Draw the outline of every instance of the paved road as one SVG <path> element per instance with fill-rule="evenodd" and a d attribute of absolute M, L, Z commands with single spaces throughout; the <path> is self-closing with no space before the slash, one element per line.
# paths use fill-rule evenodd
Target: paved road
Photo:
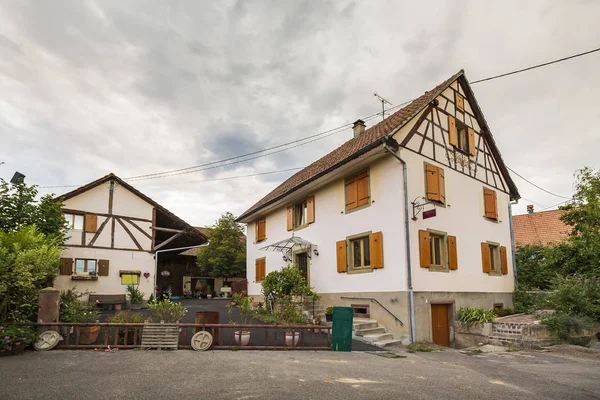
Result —
<path fill-rule="evenodd" d="M 4 399 L 45 399 L 49 398 L 72 399 L 88 398 L 99 399 L 160 399 L 183 398 L 238 399 L 395 399 L 524 399 L 600 399 L 600 360 L 567 358 L 545 353 L 508 353 L 468 356 L 453 350 L 431 353 L 403 354 L 407 358 L 387 358 L 391 354 L 314 352 L 216 351 L 203 352 L 183 351 L 118 351 L 113 353 L 55 350 L 43 353 L 29 352 L 20 356 L 0 358 L 0 397 Z"/>

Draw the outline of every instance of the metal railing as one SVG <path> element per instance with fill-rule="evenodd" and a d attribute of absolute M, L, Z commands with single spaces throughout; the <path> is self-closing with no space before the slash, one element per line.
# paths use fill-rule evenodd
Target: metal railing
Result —
<path fill-rule="evenodd" d="M 264 350 L 331 350 L 331 326 L 295 325 L 227 324 L 209 324 L 179 323 L 179 334 L 178 349 L 192 349 L 191 340 L 194 334 L 199 331 L 208 331 L 213 337 L 213 344 L 209 349 Z M 61 334 L 62 339 L 56 347 L 58 349 L 107 349 L 108 347 L 122 349 L 133 349 L 142 347 L 142 339 L 145 323 L 80 323 L 58 322 L 56 323 L 21 323 L 17 325 L 35 327 L 40 333 L 46 330 L 55 330 Z M 242 331 L 250 331 L 250 338 L 248 343 L 243 343 Z M 90 335 L 90 327 L 94 332 Z"/>
<path fill-rule="evenodd" d="M 380 306 L 388 313 L 393 317 L 395 318 L 395 320 L 399 322 L 402 327 L 404 325 L 402 321 L 375 298 L 365 297 L 353 297 L 341 296 L 341 299 L 346 299 L 365 300 L 369 300 L 376 303 Z"/>

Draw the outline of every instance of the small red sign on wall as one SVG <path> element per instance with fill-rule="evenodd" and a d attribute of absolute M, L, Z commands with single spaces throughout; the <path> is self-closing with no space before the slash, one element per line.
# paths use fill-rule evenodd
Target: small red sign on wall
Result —
<path fill-rule="evenodd" d="M 423 214 L 423 219 L 426 219 L 431 218 L 436 216 L 436 209 L 434 208 L 435 209 L 424 211 Z"/>

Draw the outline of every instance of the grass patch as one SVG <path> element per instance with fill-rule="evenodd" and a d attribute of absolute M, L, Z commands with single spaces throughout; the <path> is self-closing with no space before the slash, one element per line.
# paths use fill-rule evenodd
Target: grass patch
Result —
<path fill-rule="evenodd" d="M 507 346 L 507 351 L 510 352 L 519 352 L 521 350 L 520 346 L 512 343 Z"/>
<path fill-rule="evenodd" d="M 433 352 L 431 351 L 439 350 L 440 349 L 431 343 L 425 341 L 421 341 L 421 342 L 412 343 L 407 346 L 407 350 L 409 353 L 422 352 Z"/>
<path fill-rule="evenodd" d="M 479 354 L 484 352 L 480 349 L 475 349 L 471 351 L 473 352 L 471 353 L 475 353 Z"/>
<path fill-rule="evenodd" d="M 381 353 L 372 353 L 374 354 L 381 357 L 393 359 L 403 358 L 407 358 L 407 356 L 400 355 L 392 352 L 387 351 L 389 352 Z"/>

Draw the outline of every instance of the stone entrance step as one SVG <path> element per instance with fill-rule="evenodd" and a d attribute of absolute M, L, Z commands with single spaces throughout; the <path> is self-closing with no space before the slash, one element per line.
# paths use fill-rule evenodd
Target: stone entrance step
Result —
<path fill-rule="evenodd" d="M 384 347 L 396 344 L 402 344 L 402 341 L 398 339 L 392 339 L 388 340 L 384 340 L 371 343 L 373 344 L 380 347 Z"/>
<path fill-rule="evenodd" d="M 359 329 L 355 329 L 355 335 L 360 336 L 365 336 L 385 333 L 385 328 L 381 327 L 367 328 L 362 328 L 362 327 Z"/>
<path fill-rule="evenodd" d="M 366 341 L 370 343 L 380 342 L 382 341 L 393 340 L 393 335 L 390 333 L 377 333 L 379 334 L 374 334 L 362 336 L 362 338 Z"/>

